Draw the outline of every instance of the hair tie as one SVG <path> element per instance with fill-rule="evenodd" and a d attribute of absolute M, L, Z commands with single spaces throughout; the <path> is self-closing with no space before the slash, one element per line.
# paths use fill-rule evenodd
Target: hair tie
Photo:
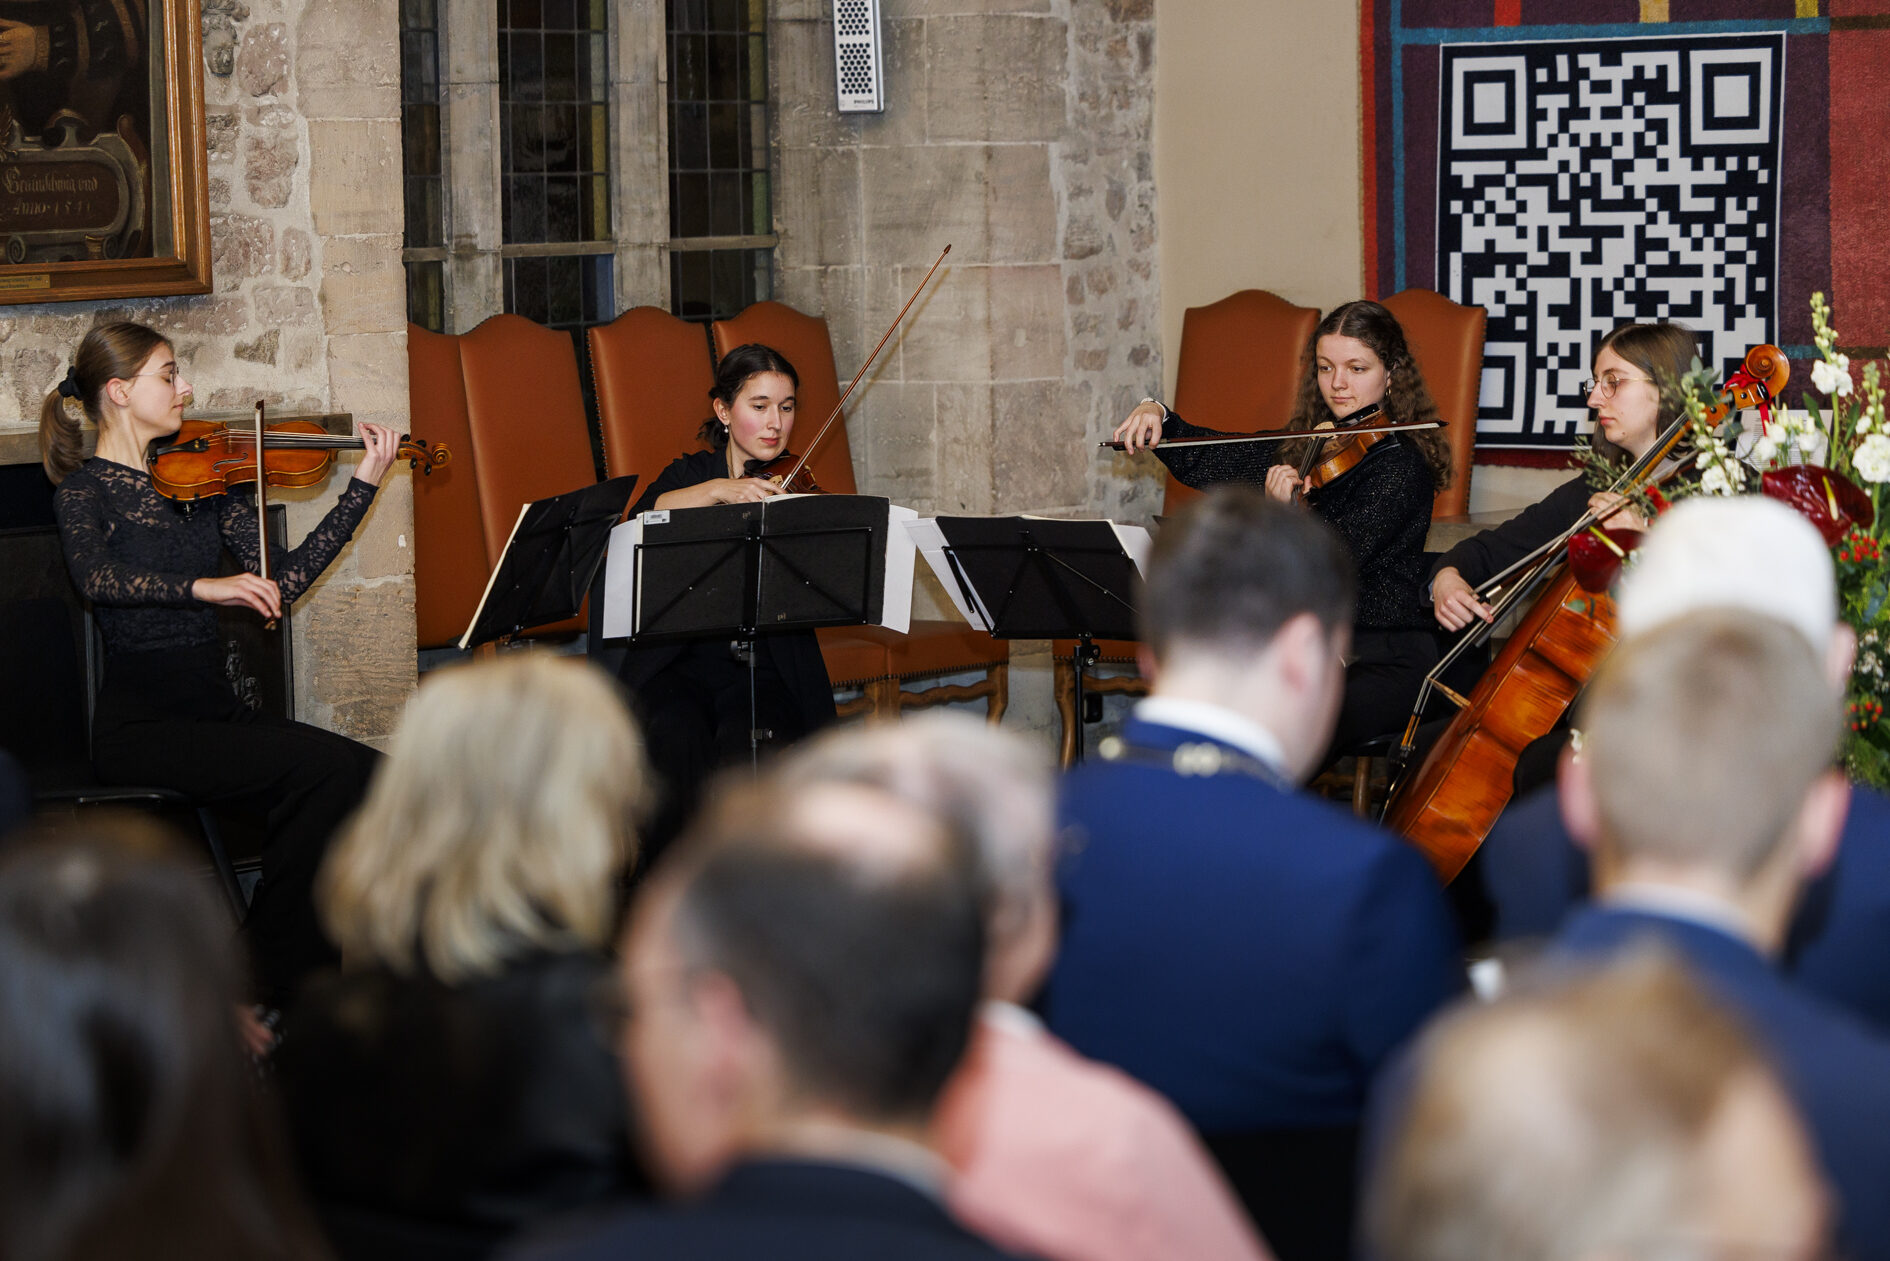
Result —
<path fill-rule="evenodd" d="M 75 368 L 70 366 L 65 376 L 58 386 L 56 391 L 62 396 L 78 401 L 83 401 L 83 394 L 77 381 Z"/>

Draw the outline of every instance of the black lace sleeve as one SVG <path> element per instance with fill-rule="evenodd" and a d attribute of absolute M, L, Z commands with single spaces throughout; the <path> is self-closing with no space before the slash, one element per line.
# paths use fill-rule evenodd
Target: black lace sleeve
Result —
<path fill-rule="evenodd" d="M 109 542 L 108 511 L 104 489 L 93 477 L 73 475 L 54 498 L 55 517 L 61 533 L 62 548 L 73 582 L 92 604 L 109 607 L 202 607 L 191 594 L 192 583 L 203 574 L 167 572 L 130 563 L 115 556 Z M 156 522 L 136 521 L 139 526 L 156 529 Z"/>
<path fill-rule="evenodd" d="M 1269 469 L 1278 461 L 1279 443 L 1257 443 L 1175 448 L 1158 444 L 1154 452 L 1178 481 L 1194 489 L 1230 482 L 1263 485 Z M 1162 429 L 1163 444 L 1178 438 L 1208 438 L 1224 436 L 1218 431 L 1191 424 L 1170 410 L 1165 417 Z"/>
<path fill-rule="evenodd" d="M 373 501 L 377 487 L 354 477 L 329 511 L 296 549 L 286 551 L 278 545 L 270 548 L 270 577 L 277 582 L 284 603 L 292 603 L 311 586 L 352 537 Z M 255 500 L 246 495 L 227 494 L 220 502 L 218 524 L 225 547 L 252 573 L 259 570 Z"/>

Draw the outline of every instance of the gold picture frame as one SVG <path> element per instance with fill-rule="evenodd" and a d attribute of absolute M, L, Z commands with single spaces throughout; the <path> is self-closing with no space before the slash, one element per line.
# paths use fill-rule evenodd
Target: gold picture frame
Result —
<path fill-rule="evenodd" d="M 200 0 L 0 0 L 0 305 L 209 293 L 212 288 Z"/>

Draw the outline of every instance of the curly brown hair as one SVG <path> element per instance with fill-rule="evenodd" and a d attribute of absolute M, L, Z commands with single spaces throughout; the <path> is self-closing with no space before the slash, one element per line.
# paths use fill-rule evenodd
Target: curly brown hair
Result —
<path fill-rule="evenodd" d="M 1383 305 L 1361 299 L 1341 305 L 1321 319 L 1308 342 L 1302 358 L 1300 388 L 1288 429 L 1307 432 L 1324 423 L 1338 420 L 1324 400 L 1317 383 L 1317 345 L 1322 338 L 1335 335 L 1357 339 L 1374 352 L 1389 372 L 1382 406 L 1385 423 L 1409 423 L 1441 420 L 1397 319 Z M 1437 489 L 1447 488 L 1454 478 L 1450 450 L 1441 429 L 1413 431 L 1404 435 L 1423 454 Z M 1283 443 L 1282 461 L 1298 466 L 1308 446 L 1303 439 Z"/>

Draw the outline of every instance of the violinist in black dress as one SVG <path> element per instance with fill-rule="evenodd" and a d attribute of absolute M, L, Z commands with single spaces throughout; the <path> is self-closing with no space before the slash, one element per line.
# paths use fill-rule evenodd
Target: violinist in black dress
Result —
<path fill-rule="evenodd" d="M 1275 500 L 1302 503 L 1343 535 L 1358 570 L 1358 600 L 1342 705 L 1328 758 L 1342 755 L 1364 739 L 1401 730 L 1421 681 L 1439 656 L 1435 630 L 1420 593 L 1426 569 L 1423 550 L 1434 494 L 1452 478 L 1448 446 L 1439 429 L 1412 431 L 1382 437 L 1351 472 L 1315 490 L 1303 487 L 1298 469 L 1308 440 L 1197 447 L 1164 447 L 1172 439 L 1219 436 L 1150 401 L 1136 408 L 1113 435 L 1130 450 L 1152 449 L 1178 481 L 1195 488 L 1226 482 L 1260 483 Z M 1307 431 L 1342 420 L 1374 404 L 1383 410 L 1371 423 L 1400 424 L 1438 421 L 1436 408 L 1394 315 L 1376 302 L 1358 301 L 1339 306 L 1321 321 L 1306 349 L 1298 398 L 1288 429 Z"/>
<path fill-rule="evenodd" d="M 239 700 L 226 677 L 215 606 L 245 607 L 273 619 L 307 590 L 355 533 L 395 456 L 399 436 L 379 425 L 359 425 L 366 453 L 347 488 L 317 527 L 292 551 L 272 547 L 269 580 L 258 576 L 260 548 L 254 502 L 232 493 L 185 505 L 158 495 L 144 461 L 149 443 L 178 431 L 191 391 L 165 338 L 140 324 L 118 323 L 97 327 L 82 341 L 67 377 L 41 408 L 41 445 L 69 573 L 94 610 L 106 653 L 92 727 L 92 759 L 101 781 L 171 787 L 206 805 L 259 816 L 268 827 L 260 880 L 246 922 L 264 1000 L 279 1006 L 304 974 L 333 957 L 315 917 L 310 891 L 331 834 L 363 796 L 377 756 L 365 746 L 314 726 L 255 713 Z M 82 460 L 78 421 L 66 408 L 75 401 L 98 428 L 96 455 Z M 216 576 L 224 546 L 245 566 L 242 574 Z"/>
<path fill-rule="evenodd" d="M 645 863 L 686 825 L 707 779 L 719 768 L 750 757 L 750 728 L 760 730 L 764 747 L 785 745 L 834 720 L 831 686 L 817 640 L 811 630 L 756 636 L 751 717 L 750 673 L 743 646 L 726 638 L 638 645 L 602 640 L 598 621 L 601 599 L 593 592 L 592 656 L 624 682 L 646 734 L 648 755 L 662 785 L 657 816 L 645 833 Z M 757 502 L 783 493 L 773 481 L 746 472 L 787 453 L 794 428 L 798 376 L 788 359 L 769 347 L 753 343 L 733 349 L 720 360 L 710 398 L 713 413 L 698 434 L 704 448 L 674 459 L 637 498 L 631 513 Z"/>

